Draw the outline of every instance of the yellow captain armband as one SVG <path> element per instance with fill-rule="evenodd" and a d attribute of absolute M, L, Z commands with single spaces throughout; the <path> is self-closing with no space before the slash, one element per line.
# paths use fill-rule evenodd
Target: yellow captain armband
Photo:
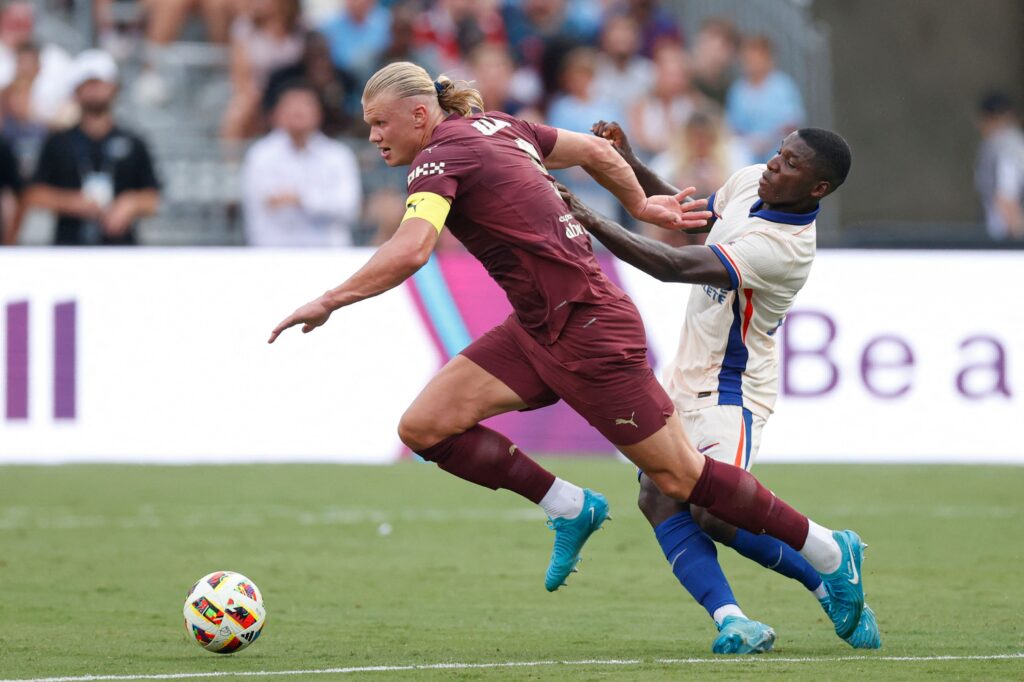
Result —
<path fill-rule="evenodd" d="M 430 192 L 418 192 L 409 196 L 406 201 L 406 211 L 403 217 L 402 222 L 411 218 L 421 218 L 430 223 L 440 233 L 444 226 L 446 218 L 450 210 L 450 205 L 447 199 L 437 194 Z"/>

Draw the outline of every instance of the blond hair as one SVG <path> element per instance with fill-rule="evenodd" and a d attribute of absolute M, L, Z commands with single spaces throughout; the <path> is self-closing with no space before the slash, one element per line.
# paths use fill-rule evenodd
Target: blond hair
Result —
<path fill-rule="evenodd" d="M 447 113 L 457 113 L 463 116 L 471 114 L 474 108 L 482 112 L 484 108 L 482 96 L 465 81 L 454 81 L 446 75 L 439 75 L 435 82 L 423 68 L 410 62 L 393 62 L 378 71 L 368 80 L 364 88 L 363 97 L 364 102 L 370 101 L 384 94 L 388 94 L 400 99 L 418 96 L 435 96 L 441 108 Z"/>

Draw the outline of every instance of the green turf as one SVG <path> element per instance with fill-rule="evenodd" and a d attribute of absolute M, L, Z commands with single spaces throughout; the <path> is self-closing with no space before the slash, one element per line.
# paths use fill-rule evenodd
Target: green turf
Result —
<path fill-rule="evenodd" d="M 859 676 L 875 679 L 1024 679 L 1024 659 L 903 662 L 876 660 L 879 656 L 991 655 L 1024 652 L 1024 468 L 863 466 L 763 466 L 757 471 L 767 485 L 827 526 L 856 528 L 870 546 L 863 569 L 870 602 L 877 611 L 885 642 L 882 652 L 857 653 L 835 638 L 815 602 L 800 586 L 723 551 L 724 566 L 747 613 L 776 627 L 776 652 L 753 660 L 706 663 L 658 663 L 659 659 L 708 658 L 713 629 L 706 615 L 677 585 L 634 504 L 636 483 L 628 466 L 610 460 L 548 460 L 556 474 L 607 492 L 616 519 L 587 545 L 581 573 L 555 595 L 544 592 L 543 579 L 552 537 L 540 512 L 511 494 L 477 489 L 426 465 L 409 463 L 393 467 L 292 466 L 183 467 L 0 467 L 0 679 L 69 675 L 317 669 L 351 666 L 638 658 L 640 663 L 402 672 L 404 679 L 676 679 L 713 674 L 723 679 L 830 679 Z M 269 623 L 257 644 L 235 656 L 218 656 L 201 651 L 182 632 L 181 604 L 192 581 L 216 568 L 241 571 L 257 582 L 266 596 Z M 854 661 L 775 662 L 771 659 L 858 656 Z M 396 674 L 375 672 L 345 675 L 345 679 L 384 679 Z M 325 680 L 340 675 L 258 679 Z"/>

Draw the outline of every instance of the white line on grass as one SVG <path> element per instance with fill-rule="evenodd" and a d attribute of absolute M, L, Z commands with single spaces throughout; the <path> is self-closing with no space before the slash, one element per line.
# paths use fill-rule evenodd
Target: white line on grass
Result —
<path fill-rule="evenodd" d="M 823 663 L 855 661 L 920 662 L 1005 660 L 1024 659 L 1024 652 L 1014 654 L 923 656 L 854 656 L 783 658 L 770 656 L 733 658 L 709 658 L 655 659 L 648 661 L 640 659 L 589 659 L 566 661 L 550 660 L 515 662 L 471 663 L 445 663 L 410 665 L 385 665 L 299 670 L 261 671 L 232 671 L 121 675 L 92 675 L 19 679 L 5 679 L 0 682 L 87 682 L 133 680 L 167 680 L 230 677 L 261 677 L 278 675 L 289 676 L 383 672 L 397 672 L 438 670 L 488 669 L 553 666 L 628 666 L 649 663 L 662 665 L 727 664 Z"/>

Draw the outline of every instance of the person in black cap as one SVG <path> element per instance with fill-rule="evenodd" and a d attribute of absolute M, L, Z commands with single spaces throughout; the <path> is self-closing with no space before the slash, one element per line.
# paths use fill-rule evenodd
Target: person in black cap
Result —
<path fill-rule="evenodd" d="M 148 149 L 141 138 L 117 125 L 112 108 L 118 91 L 116 63 L 109 54 L 100 50 L 86 50 L 76 59 L 72 81 L 76 101 L 81 109 L 81 120 L 76 127 L 50 135 L 44 143 L 36 170 L 26 194 L 26 205 L 52 211 L 57 214 L 55 245 L 131 245 L 137 243 L 136 224 L 139 219 L 155 213 L 159 204 L 159 185 Z"/>

